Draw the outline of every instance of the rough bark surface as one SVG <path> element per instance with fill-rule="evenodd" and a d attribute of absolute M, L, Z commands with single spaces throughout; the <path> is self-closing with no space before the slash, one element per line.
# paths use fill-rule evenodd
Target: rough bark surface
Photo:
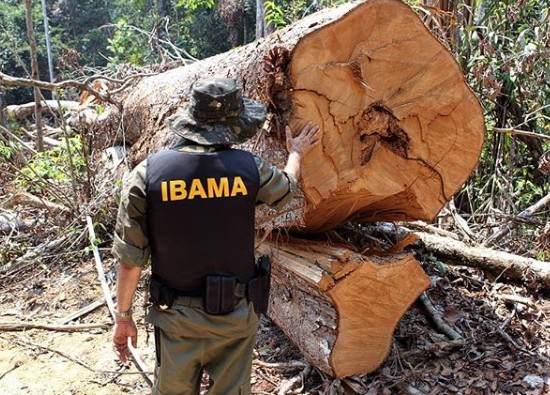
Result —
<path fill-rule="evenodd" d="M 364 256 L 343 248 L 315 242 L 287 241 L 263 241 L 259 247 L 259 252 L 272 256 L 273 270 L 269 315 L 315 366 L 333 377 L 344 377 L 373 371 L 384 361 L 389 351 L 396 325 L 404 313 L 416 299 L 429 285 L 430 281 L 412 255 L 403 254 L 385 258 Z"/>
<path fill-rule="evenodd" d="M 213 75 L 238 78 L 242 83 L 245 95 L 258 99 L 269 105 L 269 121 L 263 131 L 244 146 L 279 166 L 284 165 L 287 156 L 282 125 L 290 123 L 297 131 L 307 119 L 318 123 L 322 130 L 322 145 L 303 159 L 303 191 L 284 212 L 278 214 L 264 208 L 258 212 L 258 227 L 272 228 L 301 226 L 304 231 L 320 231 L 335 227 L 347 220 L 431 220 L 465 181 L 477 163 L 484 136 L 483 117 L 479 103 L 466 84 L 460 69 L 450 52 L 432 36 L 414 12 L 400 0 L 369 0 L 361 3 L 347 4 L 312 15 L 260 41 L 196 63 L 143 79 L 126 99 L 123 114 L 125 141 L 133 144 L 134 161 L 142 160 L 148 153 L 170 146 L 176 138 L 165 128 L 164 119 L 186 104 L 192 82 Z"/>

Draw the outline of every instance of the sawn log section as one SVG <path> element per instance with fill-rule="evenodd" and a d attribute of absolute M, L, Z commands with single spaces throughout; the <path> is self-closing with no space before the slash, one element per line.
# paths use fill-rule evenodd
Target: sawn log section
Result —
<path fill-rule="evenodd" d="M 416 299 L 429 285 L 430 281 L 412 255 L 403 254 L 390 257 L 366 257 L 341 247 L 332 247 L 326 244 L 296 240 L 283 242 L 279 241 L 263 241 L 259 248 L 260 253 L 271 255 L 273 271 L 269 315 L 293 341 L 312 364 L 332 377 L 344 377 L 373 371 L 385 360 L 393 340 L 394 329 L 404 313 Z"/>

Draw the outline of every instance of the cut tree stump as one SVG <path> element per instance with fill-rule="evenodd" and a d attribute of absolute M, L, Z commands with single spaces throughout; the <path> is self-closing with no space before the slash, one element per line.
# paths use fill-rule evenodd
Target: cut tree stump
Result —
<path fill-rule="evenodd" d="M 166 118 L 187 103 L 191 85 L 195 80 L 214 75 L 239 78 L 246 96 L 258 99 L 269 105 L 269 122 L 265 129 L 243 147 L 262 156 L 275 165 L 283 167 L 287 156 L 284 138 L 284 125 L 289 122 L 296 132 L 308 120 L 320 124 L 323 142 L 303 159 L 302 171 L 303 177 L 302 191 L 284 213 L 278 214 L 266 208 L 258 211 L 258 226 L 263 228 L 300 227 L 303 232 L 320 231 L 333 228 L 348 220 L 374 221 L 389 220 L 432 220 L 444 205 L 466 180 L 478 162 L 485 131 L 481 106 L 467 85 L 460 68 L 449 51 L 431 34 L 411 8 L 399 0 L 371 0 L 359 3 L 346 4 L 311 15 L 261 41 L 142 80 L 124 100 L 125 142 L 133 144 L 133 158 L 136 163 L 150 153 L 171 145 L 177 139 L 163 124 Z"/>
<path fill-rule="evenodd" d="M 342 247 L 334 247 L 323 243 L 294 239 L 294 241 L 268 240 L 259 244 L 259 253 L 270 255 L 272 260 L 272 288 L 268 315 L 299 348 L 304 355 L 315 367 L 332 376 L 340 378 L 373 371 L 381 365 L 387 356 L 392 342 L 395 328 L 404 313 L 423 291 L 429 287 L 430 281 L 414 257 L 409 254 L 396 254 L 390 257 L 367 257 Z"/>

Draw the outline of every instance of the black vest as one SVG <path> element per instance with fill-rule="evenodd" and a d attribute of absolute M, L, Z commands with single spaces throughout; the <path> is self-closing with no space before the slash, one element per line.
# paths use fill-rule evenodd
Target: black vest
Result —
<path fill-rule="evenodd" d="M 240 282 L 244 283 L 254 276 L 254 232 L 255 206 L 259 185 L 259 173 L 253 155 L 245 151 L 234 149 L 226 149 L 210 153 L 183 152 L 172 150 L 160 152 L 148 158 L 146 186 L 147 196 L 147 214 L 152 260 L 152 273 L 172 288 L 192 294 L 202 289 L 207 274 L 224 274 L 236 276 Z"/>

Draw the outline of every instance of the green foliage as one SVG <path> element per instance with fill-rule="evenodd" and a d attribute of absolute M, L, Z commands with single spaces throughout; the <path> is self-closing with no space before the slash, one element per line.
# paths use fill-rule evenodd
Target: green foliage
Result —
<path fill-rule="evenodd" d="M 215 5 L 216 4 L 215 0 L 179 0 L 175 6 L 180 7 L 193 12 L 196 11 L 201 8 L 208 9 L 212 9 Z"/>
<path fill-rule="evenodd" d="M 190 54 L 199 59 L 211 56 L 227 51 L 232 48 L 228 39 L 229 35 L 228 29 L 221 19 L 219 14 L 216 9 L 200 7 L 196 9 L 193 13 L 185 13 L 180 21 L 178 39 L 174 42 L 182 48 L 185 48 Z"/>
<path fill-rule="evenodd" d="M 267 23 L 277 29 L 293 23 L 306 16 L 322 9 L 335 6 L 351 1 L 352 0 L 269 0 L 264 1 L 265 13 L 265 19 Z"/>
<path fill-rule="evenodd" d="M 50 150 L 36 153 L 28 162 L 27 166 L 21 169 L 21 174 L 16 180 L 19 185 L 33 192 L 39 193 L 43 193 L 48 181 L 60 184 L 68 184 L 72 181 L 70 169 L 73 168 L 77 176 L 84 176 L 86 169 L 86 164 L 82 149 L 83 149 L 80 135 L 73 137 L 61 139 L 62 144 Z"/>
<path fill-rule="evenodd" d="M 139 66 L 144 64 L 148 54 L 146 37 L 131 29 L 128 25 L 125 19 L 120 19 L 116 24 L 116 29 L 113 37 L 108 39 L 108 44 L 107 48 L 111 54 L 108 58 L 110 64 L 117 64 L 128 63 Z"/>
<path fill-rule="evenodd" d="M 277 29 L 284 27 L 287 23 L 284 16 L 285 14 L 282 7 L 276 4 L 275 1 L 268 0 L 264 2 L 264 6 L 265 20 L 267 24 Z"/>
<path fill-rule="evenodd" d="M 2 157 L 6 159 L 10 159 L 13 155 L 13 148 L 8 145 L 7 145 L 2 141 L 0 141 L 0 157 Z"/>

